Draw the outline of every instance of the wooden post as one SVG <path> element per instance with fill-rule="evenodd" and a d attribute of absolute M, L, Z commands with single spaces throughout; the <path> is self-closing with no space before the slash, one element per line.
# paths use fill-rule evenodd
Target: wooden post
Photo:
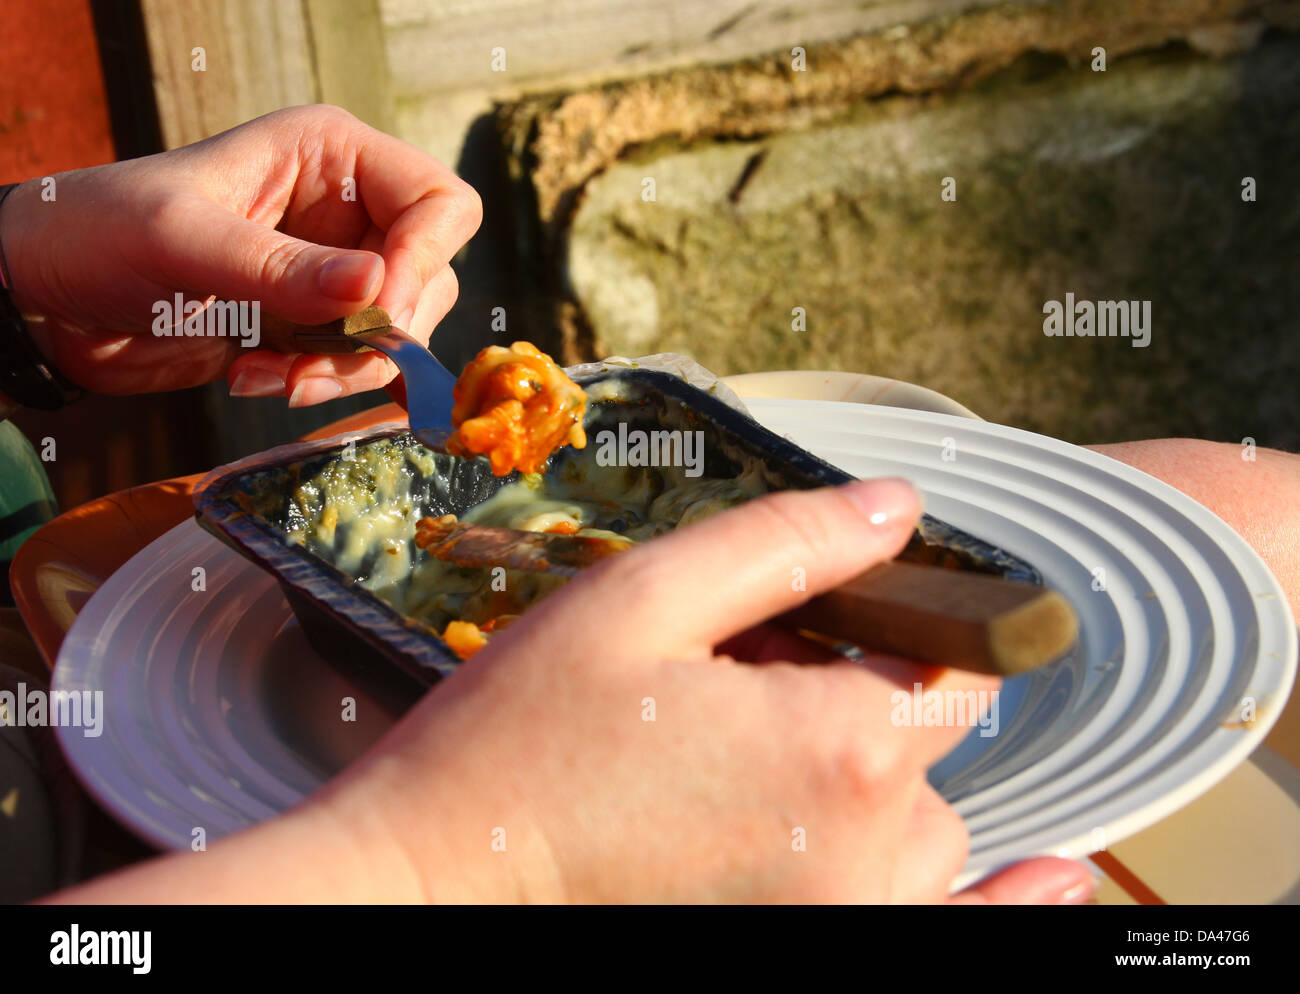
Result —
<path fill-rule="evenodd" d="M 343 107 L 373 127 L 392 133 L 395 118 L 384 32 L 378 0 L 304 0 L 311 35 L 318 100 Z"/>
<path fill-rule="evenodd" d="M 141 0 L 163 141 L 168 148 L 186 145 L 278 108 L 317 101 L 319 91 L 314 71 L 310 31 L 303 7 L 296 3 L 266 2 L 262 0 Z"/>

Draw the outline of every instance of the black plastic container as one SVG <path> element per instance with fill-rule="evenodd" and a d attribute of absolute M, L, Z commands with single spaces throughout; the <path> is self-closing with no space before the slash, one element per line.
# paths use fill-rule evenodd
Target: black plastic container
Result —
<path fill-rule="evenodd" d="M 485 458 L 469 460 L 429 452 L 400 427 L 392 426 L 365 434 L 287 446 L 212 472 L 194 492 L 199 524 L 277 578 L 308 639 L 322 656 L 397 709 L 409 705 L 460 662 L 433 629 L 395 609 L 334 565 L 328 553 L 288 542 L 286 537 L 302 505 L 302 482 L 371 446 L 380 446 L 388 465 L 399 462 L 403 491 L 396 499 L 410 502 L 417 516 L 453 513 L 460 517 L 511 479 L 494 477 Z M 804 489 L 847 482 L 851 477 L 712 396 L 669 373 L 642 369 L 617 369 L 577 378 L 591 396 L 585 424 L 590 437 L 626 421 L 630 430 L 675 428 L 704 431 L 705 477 L 724 478 L 735 473 L 738 459 L 760 459 L 768 489 Z M 1018 580 L 1041 583 L 1041 576 L 1028 563 L 927 515 L 901 559 L 1000 574 Z M 560 450 L 548 465 L 547 475 L 561 470 L 573 450 Z M 426 554 L 414 547 L 414 526 L 407 540 L 412 561 Z"/>

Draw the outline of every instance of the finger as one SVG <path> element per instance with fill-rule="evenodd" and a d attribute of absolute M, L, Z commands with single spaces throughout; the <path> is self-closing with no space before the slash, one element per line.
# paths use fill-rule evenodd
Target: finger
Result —
<path fill-rule="evenodd" d="M 360 122 L 356 122 L 355 175 L 361 200 L 368 214 L 378 228 L 390 233 L 398 227 L 412 206 L 442 197 L 456 199 L 465 216 L 456 220 L 457 224 L 464 222 L 472 233 L 477 226 L 482 207 L 474 190 L 443 163 L 420 149 L 400 139 Z M 446 254 L 448 260 L 461 243 L 453 239 Z"/>
<path fill-rule="evenodd" d="M 294 364 L 289 386 L 291 390 L 299 381 L 315 377 L 329 377 L 344 378 L 355 375 L 360 389 L 376 389 L 383 386 L 398 374 L 398 368 L 381 353 L 370 351 L 351 355 L 304 355 Z M 394 319 L 393 324 L 427 346 L 433 328 L 454 302 L 458 283 L 450 267 L 445 267 L 423 291 L 411 327 L 403 326 Z M 339 360 L 351 360 L 360 356 L 384 359 L 384 363 L 355 363 Z M 387 371 L 382 379 L 378 379 L 381 371 Z"/>
<path fill-rule="evenodd" d="M 296 353 L 286 353 L 259 349 L 249 351 L 234 360 L 227 371 L 227 379 L 230 386 L 229 396 L 255 398 L 287 396 L 286 380 L 290 369 L 298 357 Z"/>
<path fill-rule="evenodd" d="M 1019 862 L 999 871 L 952 897 L 951 904 L 997 904 L 1020 905 L 1043 904 L 1085 904 L 1096 892 L 1096 880 L 1088 867 L 1081 862 L 1053 857 L 1040 857 Z"/>
<path fill-rule="evenodd" d="M 1000 678 L 966 671 L 915 663 L 896 657 L 870 653 L 859 661 L 837 660 L 820 671 L 832 698 L 852 703 L 850 707 L 826 719 L 860 750 L 880 749 L 886 742 L 893 745 L 900 764 L 921 772 L 942 758 L 978 728 L 983 736 L 995 735 L 1000 727 Z"/>
<path fill-rule="evenodd" d="M 324 323 L 360 310 L 375 298 L 384 282 L 384 259 L 372 253 L 329 247 L 298 239 L 243 217 L 219 205 L 200 200 L 171 201 L 150 220 L 150 232 L 164 280 L 196 296 L 214 295 L 221 299 L 259 302 L 263 310 L 302 324 Z"/>
<path fill-rule="evenodd" d="M 804 664 L 827 664 L 844 658 L 828 647 L 806 638 L 795 632 L 764 622 L 725 640 L 714 647 L 714 655 L 725 655 L 741 661 L 755 664 L 780 661 Z"/>
<path fill-rule="evenodd" d="M 363 235 L 356 247 L 361 250 L 382 255 L 385 232 L 372 224 Z"/>
<path fill-rule="evenodd" d="M 408 328 L 420 304 L 423 288 L 443 271 L 451 272 L 448 265 L 452 256 L 470 236 L 477 225 L 477 219 L 470 223 L 465 218 L 476 218 L 458 199 L 453 198 L 414 206 L 408 219 L 404 217 L 400 232 L 388 232 L 383 253 L 389 276 L 375 302 L 390 312 L 399 327 Z M 439 217 L 442 212 L 458 212 L 447 218 Z M 455 298 L 454 289 L 447 303 L 447 309 Z"/>
<path fill-rule="evenodd" d="M 410 334 L 418 340 L 427 344 L 431 341 L 433 328 L 449 311 L 458 294 L 458 282 L 450 266 L 443 271 L 450 274 L 451 288 L 447 298 L 442 295 L 448 292 L 432 284 L 426 288 L 422 297 L 422 302 L 411 322 Z M 400 374 L 385 385 L 385 389 L 392 400 L 405 409 L 406 405 L 405 383 Z M 439 302 L 446 299 L 445 306 Z M 426 310 L 425 301 L 429 301 Z"/>
<path fill-rule="evenodd" d="M 344 396 L 384 387 L 396 374 L 396 366 L 381 353 L 370 351 L 350 355 L 324 356 L 259 350 L 233 362 L 227 375 L 230 385 L 230 395 L 236 397 L 257 397 L 288 396 L 290 408 L 308 406 Z"/>
<path fill-rule="evenodd" d="M 397 373 L 397 367 L 383 353 L 368 352 L 350 355 L 336 356 L 302 355 L 297 358 L 286 379 L 290 407 L 305 407 L 341 397 L 383 388 Z"/>
<path fill-rule="evenodd" d="M 996 706 L 1001 680 L 996 677 L 926 665 L 876 653 L 865 653 L 861 658 L 849 659 L 831 642 L 769 624 L 761 624 L 715 645 L 713 654 L 755 664 L 777 662 L 823 665 L 829 679 L 845 681 L 844 694 L 855 702 L 854 720 L 865 725 L 871 722 L 865 715 L 874 715 L 877 729 L 888 723 L 900 728 L 912 765 L 923 770 L 959 744 L 982 720 L 991 728 L 991 708 Z M 924 712 L 931 695 L 939 695 L 942 718 L 937 724 L 926 724 Z M 921 721 L 912 720 L 919 694 Z M 906 711 L 906 723 L 897 719 Z"/>
<path fill-rule="evenodd" d="M 388 276 L 375 303 L 386 308 L 400 327 L 409 324 L 420 301 L 421 291 L 444 267 L 477 230 L 482 218 L 482 203 L 474 189 L 431 157 L 412 146 L 370 128 L 358 151 L 357 178 L 361 196 L 374 223 L 386 232 L 383 249 Z"/>
<path fill-rule="evenodd" d="M 929 784 L 923 782 L 918 792 L 910 817 L 904 845 L 896 864 L 891 898 L 898 903 L 942 903 L 947 901 L 952 881 L 961 870 L 969 854 L 969 833 L 961 817 Z"/>
<path fill-rule="evenodd" d="M 286 374 L 285 386 L 289 393 L 289 407 L 307 406 L 339 397 L 383 388 L 398 375 L 398 367 L 381 353 L 373 351 L 350 355 L 300 355 Z M 423 291 L 410 326 L 404 329 L 419 341 L 427 344 L 434 326 L 444 315 L 454 301 L 457 287 L 456 279 L 450 267 L 445 267 Z"/>
<path fill-rule="evenodd" d="M 459 289 L 459 284 L 452 266 L 445 266 L 422 291 L 416 308 L 408 326 L 403 329 L 414 338 L 427 346 L 431 342 L 433 331 L 450 310 L 457 300 Z"/>
<path fill-rule="evenodd" d="M 894 736 L 901 744 L 900 753 L 909 767 L 922 772 L 953 749 L 982 722 L 991 729 L 1000 683 L 997 677 L 920 664 L 890 656 L 867 652 L 861 659 L 850 660 L 825 643 L 769 623 L 757 625 L 716 645 L 713 654 L 755 664 L 778 662 L 821 665 L 824 678 L 831 681 L 831 696 L 853 703 L 848 716 L 847 737 L 863 749 L 871 748 L 885 735 Z M 938 711 L 926 712 L 937 697 Z"/>
<path fill-rule="evenodd" d="M 444 266 L 421 291 L 415 308 L 400 316 L 390 313 L 393 325 L 403 331 L 422 344 L 428 346 L 437 325 L 447 314 L 457 299 L 459 288 L 458 280 L 451 266 Z"/>
<path fill-rule="evenodd" d="M 910 537 L 920 512 L 920 496 L 905 480 L 881 479 L 810 491 L 790 491 L 768 495 L 669 534 L 587 570 L 546 602 L 547 610 L 526 615 L 508 631 L 545 629 L 542 638 L 554 637 L 556 645 L 567 643 L 575 656 L 633 652 L 641 658 L 680 654 L 694 655 L 897 554 Z"/>

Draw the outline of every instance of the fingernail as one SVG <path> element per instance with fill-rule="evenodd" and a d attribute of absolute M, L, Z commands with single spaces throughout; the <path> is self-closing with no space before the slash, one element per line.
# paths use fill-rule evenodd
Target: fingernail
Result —
<path fill-rule="evenodd" d="M 286 387 L 284 379 L 279 375 L 271 371 L 254 367 L 249 367 L 240 372 L 230 385 L 229 395 L 233 397 L 244 397 L 253 398 L 279 396 L 283 395 Z"/>
<path fill-rule="evenodd" d="M 298 407 L 309 406 L 340 397 L 345 391 L 344 385 L 339 380 L 329 377 L 310 377 L 300 381 L 290 395 L 288 407 Z"/>
<path fill-rule="evenodd" d="M 393 319 L 393 326 L 401 330 L 409 332 L 411 323 L 414 316 L 414 310 L 409 308 L 404 310 Z"/>
<path fill-rule="evenodd" d="M 1087 879 L 1076 884 L 1062 892 L 1057 902 L 1058 905 L 1080 905 L 1086 903 L 1094 897 L 1100 885 L 1100 879 L 1094 875 L 1090 875 Z"/>
<path fill-rule="evenodd" d="M 922 508 L 922 497 L 913 485 L 905 479 L 891 477 L 859 481 L 845 485 L 843 491 L 845 495 L 874 526 L 888 527 L 904 519 L 909 525 L 915 522 Z"/>
<path fill-rule="evenodd" d="M 319 288 L 323 294 L 334 299 L 352 301 L 363 300 L 371 295 L 373 283 L 377 275 L 376 256 L 364 253 L 351 253 L 332 257 L 321 266 L 318 276 Z"/>

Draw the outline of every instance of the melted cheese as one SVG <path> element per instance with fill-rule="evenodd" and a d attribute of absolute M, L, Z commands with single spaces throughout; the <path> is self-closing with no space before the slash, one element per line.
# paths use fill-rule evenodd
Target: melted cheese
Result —
<path fill-rule="evenodd" d="M 424 496 L 431 478 L 437 487 L 449 485 L 457 462 L 406 441 L 387 439 L 357 447 L 354 460 L 337 459 L 300 483 L 291 500 L 286 526 L 287 540 L 307 548 L 402 613 L 441 633 L 452 620 L 482 625 L 502 616 L 518 614 L 563 584 L 564 578 L 543 574 L 458 567 L 433 558 L 415 545 L 416 522 L 425 515 L 443 513 Z M 740 471 L 730 478 L 687 477 L 682 467 L 626 467 L 598 465 L 593 448 L 571 453 L 545 476 L 530 473 L 508 483 L 461 515 L 463 520 L 479 524 L 537 531 L 576 529 L 576 534 L 644 541 L 739 504 L 772 488 L 761 460 L 727 452 Z"/>

